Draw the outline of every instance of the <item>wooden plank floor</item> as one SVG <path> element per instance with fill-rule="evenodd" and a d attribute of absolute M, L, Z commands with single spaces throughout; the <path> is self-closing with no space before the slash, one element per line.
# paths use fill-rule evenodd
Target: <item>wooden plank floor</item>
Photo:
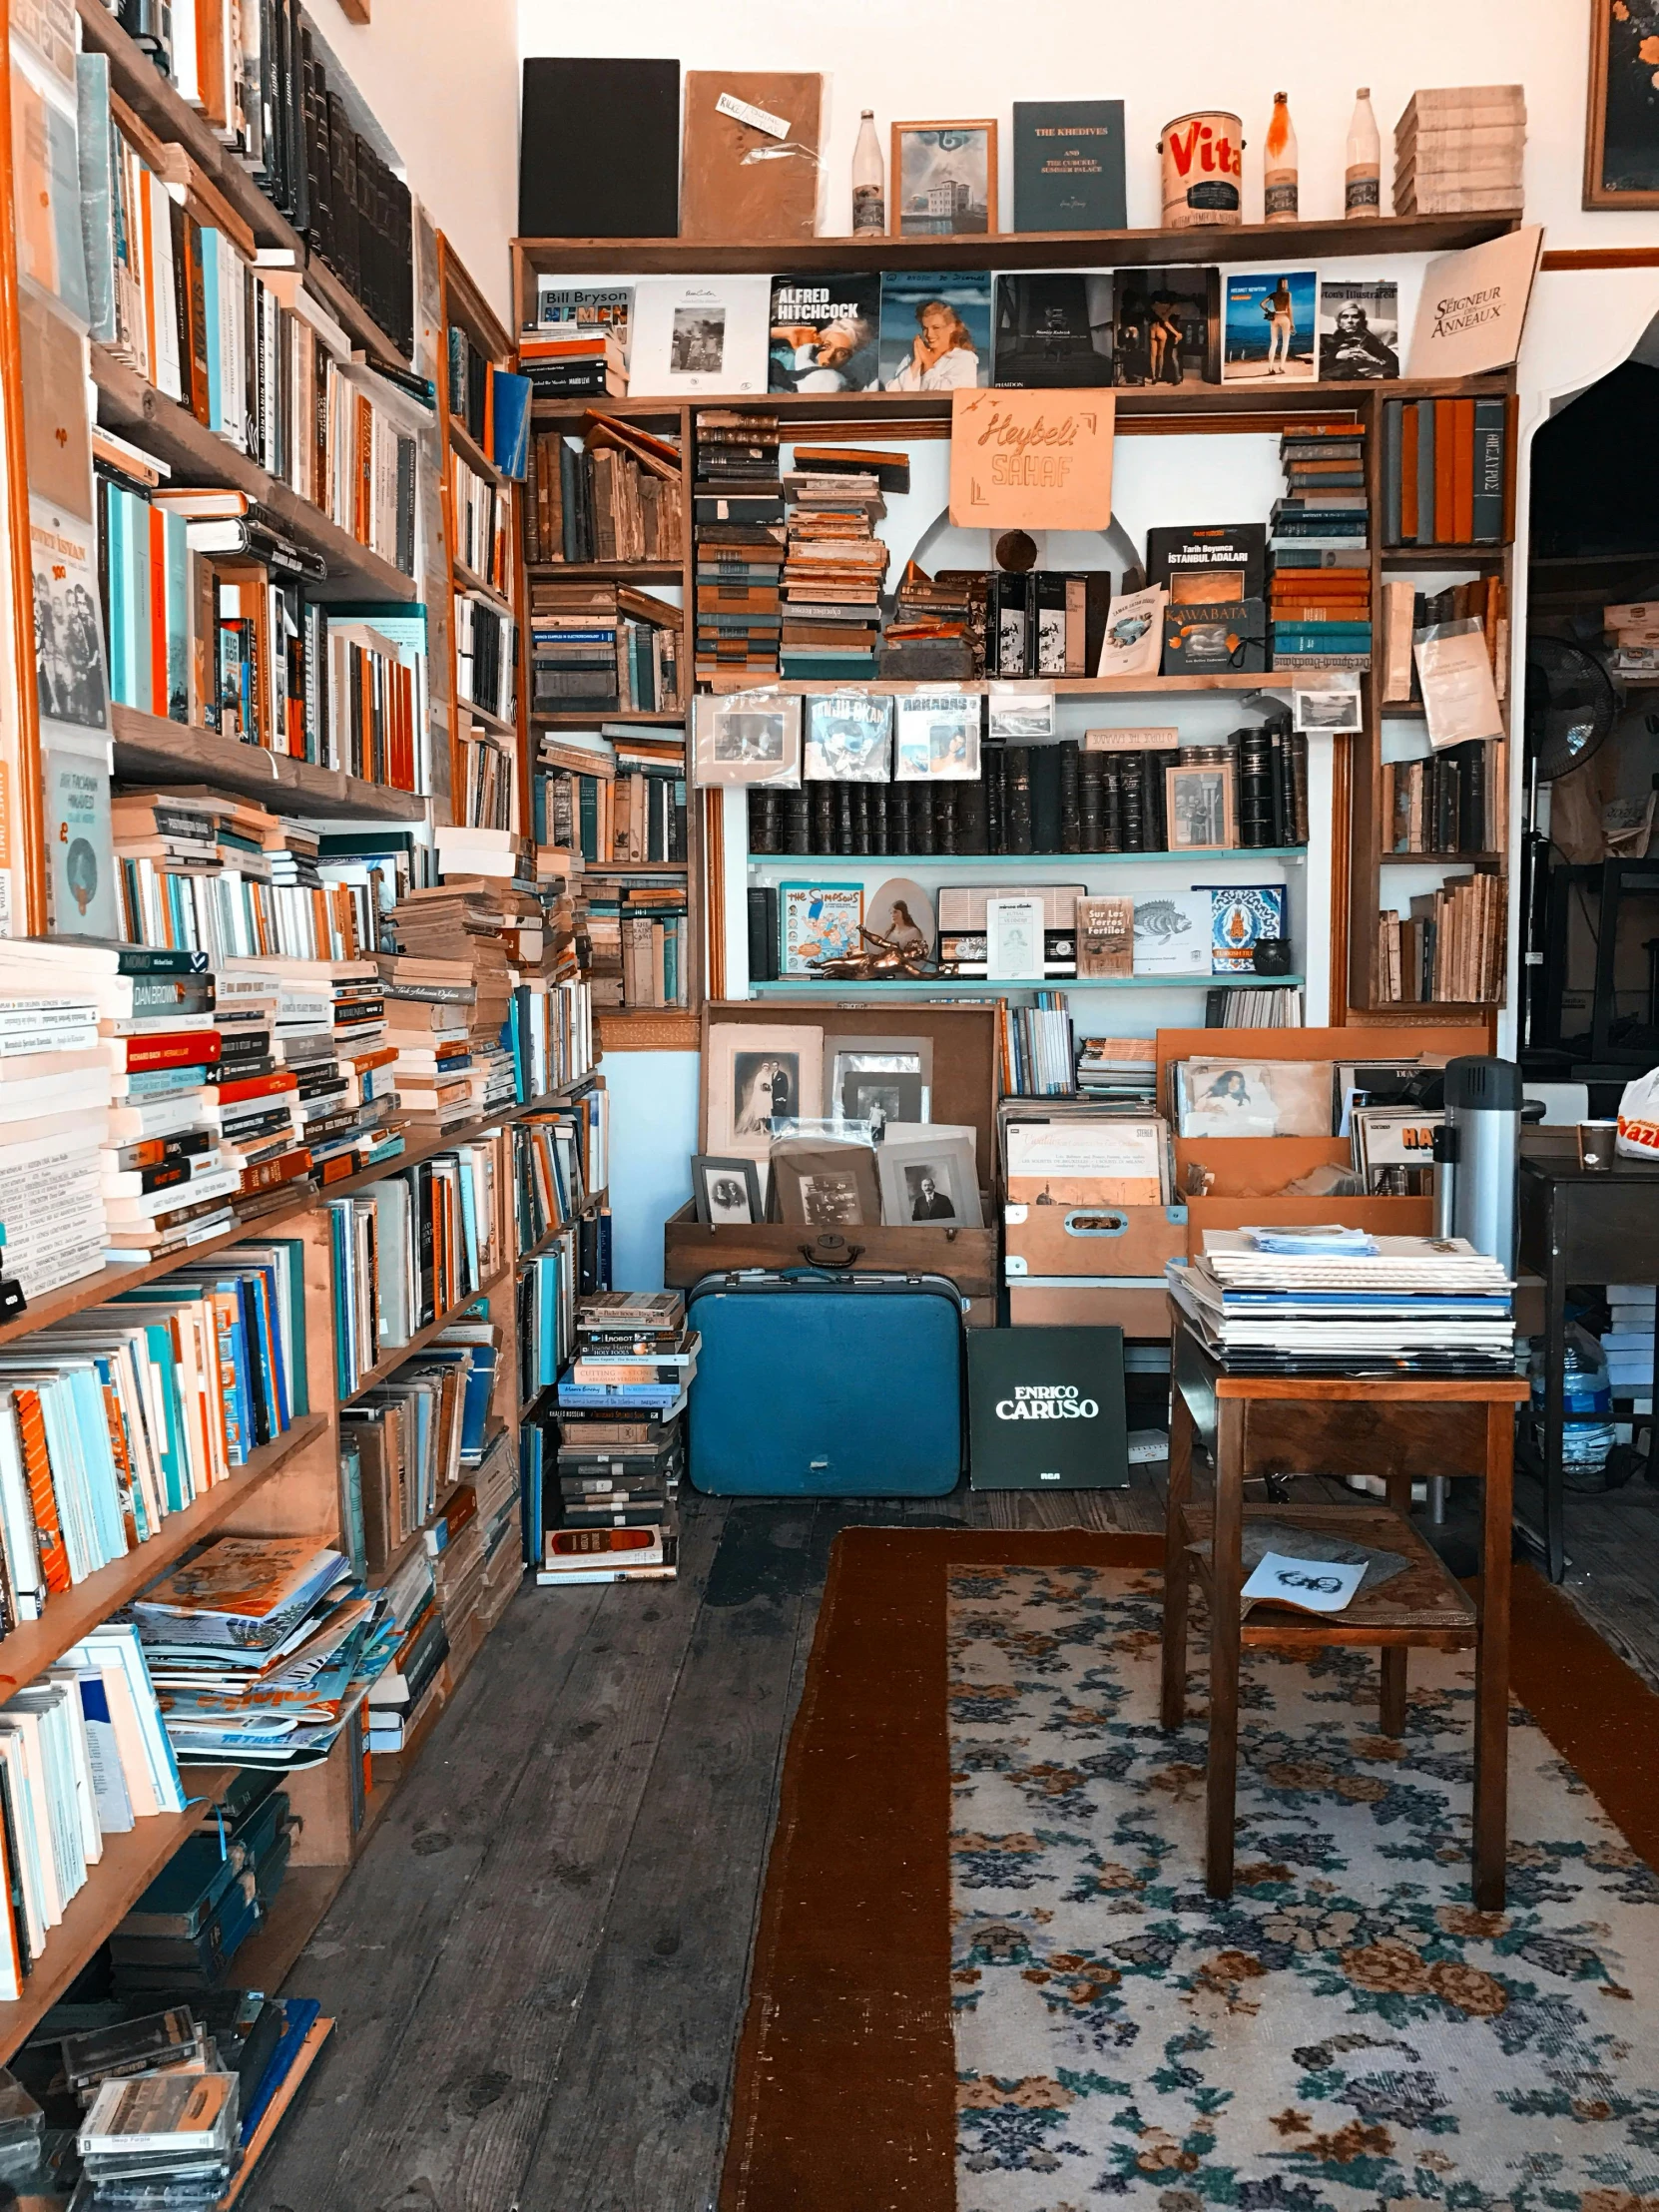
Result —
<path fill-rule="evenodd" d="M 307 2097 L 246 2199 L 249 2212 L 709 2212 L 718 2189 L 731 2074 L 783 1755 L 811 1644 L 831 1540 L 844 1525 L 1088 1526 L 1148 1531 L 1161 1525 L 1161 1465 L 1121 1492 L 967 1494 L 906 1504 L 684 1500 L 681 1578 L 675 1584 L 550 1592 L 526 1586 L 485 1648 L 288 1981 L 290 1990 L 319 1998 L 340 2024 Z M 1617 1649 L 1659 1680 L 1659 1494 L 1637 1484 L 1613 1497 L 1570 1501 L 1571 1594 Z"/>

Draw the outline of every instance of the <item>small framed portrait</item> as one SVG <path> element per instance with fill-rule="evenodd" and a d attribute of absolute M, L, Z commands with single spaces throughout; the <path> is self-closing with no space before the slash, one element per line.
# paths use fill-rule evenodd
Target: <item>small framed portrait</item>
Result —
<path fill-rule="evenodd" d="M 932 956 L 937 936 L 933 903 L 919 881 L 901 876 L 885 879 L 871 893 L 866 903 L 865 926 L 870 932 L 885 938 L 903 953 L 925 961 Z"/>
<path fill-rule="evenodd" d="M 890 1226 L 980 1227 L 983 1222 L 971 1144 L 966 1136 L 941 1133 L 934 1143 L 883 1144 L 877 1156 L 883 1221 Z"/>
<path fill-rule="evenodd" d="M 980 775 L 980 742 L 982 706 L 980 696 L 951 689 L 899 694 L 895 700 L 895 781 L 977 781 Z"/>
<path fill-rule="evenodd" d="M 889 781 L 892 738 L 892 700 L 888 696 L 843 692 L 814 695 L 806 701 L 803 773 L 807 781 L 883 784 Z"/>
<path fill-rule="evenodd" d="M 926 1122 L 929 1118 L 932 1071 L 932 1043 L 930 1038 L 905 1035 L 851 1035 L 828 1033 L 824 1045 L 824 1094 L 827 1111 L 842 1123 L 868 1123 L 872 1141 L 879 1144 L 887 1124 Z"/>
<path fill-rule="evenodd" d="M 780 1144 L 774 1148 L 771 1165 L 780 1218 L 788 1225 L 830 1229 L 879 1223 L 881 1206 L 873 1152 L 863 1144 L 837 1143 L 825 1145 Z"/>
<path fill-rule="evenodd" d="M 783 976 L 809 977 L 817 973 L 815 962 L 853 955 L 860 950 L 863 913 L 863 888 L 861 883 L 784 883 L 779 886 Z"/>
<path fill-rule="evenodd" d="M 1362 734 L 1364 725 L 1359 671 L 1331 670 L 1291 683 L 1293 731 L 1305 734 Z"/>
<path fill-rule="evenodd" d="M 756 1161 L 744 1158 L 695 1155 L 691 1166 L 698 1222 L 713 1226 L 752 1225 L 763 1220 L 763 1202 Z"/>
<path fill-rule="evenodd" d="M 1233 775 L 1231 763 L 1208 763 L 1165 768 L 1168 845 L 1171 850 L 1228 847 L 1238 844 Z"/>
<path fill-rule="evenodd" d="M 997 122 L 989 119 L 957 122 L 894 122 L 891 128 L 889 231 L 894 236 L 920 238 L 995 234 L 997 227 Z"/>
<path fill-rule="evenodd" d="M 767 784 L 795 790 L 801 784 L 801 698 L 758 689 L 724 696 L 696 695 L 693 700 L 693 777 L 698 786 Z"/>
<path fill-rule="evenodd" d="M 1592 0 L 1587 115 L 1582 205 L 1586 209 L 1648 209 L 1659 207 L 1659 86 L 1654 85 L 1654 41 L 1659 38 L 1659 9 L 1652 0 Z M 1517 135 L 1524 119 L 1516 112 Z M 1513 196 L 1517 205 L 1522 197 L 1517 186 Z"/>

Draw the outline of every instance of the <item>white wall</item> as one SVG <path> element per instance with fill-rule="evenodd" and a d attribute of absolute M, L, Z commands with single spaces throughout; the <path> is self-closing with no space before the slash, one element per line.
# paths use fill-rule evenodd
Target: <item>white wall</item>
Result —
<path fill-rule="evenodd" d="M 678 56 L 686 67 L 821 70 L 829 76 L 828 203 L 823 229 L 849 230 L 849 166 L 860 107 L 872 106 L 882 139 L 893 119 L 1009 117 L 1013 100 L 1077 96 L 1124 98 L 1128 147 L 1128 223 L 1137 228 L 1160 222 L 1157 141 L 1162 125 L 1194 107 L 1226 106 L 1246 124 L 1246 221 L 1261 219 L 1261 147 L 1275 90 L 1287 90 L 1300 144 L 1303 216 L 1340 214 L 1344 140 L 1357 84 L 1369 83 L 1386 151 L 1393 125 L 1416 87 L 1521 81 L 1528 101 L 1526 204 L 1557 246 L 1659 243 L 1659 214 L 1585 214 L 1579 207 L 1590 10 L 1578 0 L 1397 0 L 1382 9 L 1342 0 L 1191 0 L 1177 12 L 1139 0 L 1032 0 L 1011 14 L 1004 0 L 725 0 L 721 6 L 676 0 L 616 0 L 603 10 L 575 10 L 551 0 L 519 0 L 520 43 L 523 54 Z M 1011 222 L 1011 169 L 1005 143 L 1000 184 L 1007 228 Z"/>
<path fill-rule="evenodd" d="M 425 205 L 497 311 L 509 316 L 510 241 L 517 230 L 517 120 L 520 74 L 515 0 L 372 0 L 368 26 L 350 24 L 334 0 L 307 0 L 308 13 L 393 146 L 415 196 Z"/>

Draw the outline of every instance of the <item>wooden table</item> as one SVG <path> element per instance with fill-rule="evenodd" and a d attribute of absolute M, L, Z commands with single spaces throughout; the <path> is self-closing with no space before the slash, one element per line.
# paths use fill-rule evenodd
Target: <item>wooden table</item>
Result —
<path fill-rule="evenodd" d="M 1525 1378 L 1498 1374 L 1462 1378 L 1249 1375 L 1227 1372 L 1174 1315 L 1161 1721 L 1167 1731 L 1183 1725 L 1189 1584 L 1195 1574 L 1204 1587 L 1211 1623 L 1206 1872 L 1209 1894 L 1227 1898 L 1233 1890 L 1241 1648 L 1265 1645 L 1293 1655 L 1335 1645 L 1377 1647 L 1381 1656 L 1381 1729 L 1395 1736 L 1403 1730 L 1409 1647 L 1476 1650 L 1472 1890 L 1479 1910 L 1498 1911 L 1504 1902 L 1508 1642 L 1514 1406 L 1528 1395 Z M 1406 1571 L 1329 1616 L 1258 1606 L 1241 1621 L 1242 1535 L 1245 1518 L 1268 1518 L 1399 1552 L 1410 1561 Z M 1478 1477 L 1484 1484 L 1480 1588 L 1472 1601 L 1408 1519 L 1411 1482 L 1437 1475 Z M 1353 1505 L 1246 1505 L 1242 1489 L 1248 1475 L 1313 1470 L 1375 1474 L 1386 1481 L 1386 1504 L 1357 1496 Z M 1204 1441 L 1217 1469 L 1213 1506 L 1191 1499 L 1194 1434 Z M 1206 1540 L 1212 1547 L 1207 1561 L 1190 1547 Z"/>
<path fill-rule="evenodd" d="M 1542 1478 L 1543 1527 L 1536 1532 L 1523 1516 L 1523 1532 L 1542 1544 L 1551 1581 L 1560 1582 L 1565 1571 L 1563 1458 L 1565 1302 L 1569 1284 L 1659 1283 L 1659 1165 L 1620 1158 L 1610 1171 L 1585 1170 L 1574 1160 L 1522 1155 L 1518 1183 L 1520 1263 L 1542 1277 L 1545 1290 L 1545 1402 L 1535 1461 L 1523 1454 L 1523 1471 Z M 1659 1422 L 1651 1425 L 1646 1474 L 1651 1483 L 1659 1473 Z"/>

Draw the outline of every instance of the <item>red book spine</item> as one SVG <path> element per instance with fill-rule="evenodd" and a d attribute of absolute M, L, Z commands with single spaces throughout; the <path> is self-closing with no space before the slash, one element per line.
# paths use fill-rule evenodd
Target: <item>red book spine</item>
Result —
<path fill-rule="evenodd" d="M 291 1071 L 281 1070 L 268 1075 L 245 1078 L 217 1086 L 217 1095 L 223 1104 L 297 1091 L 297 1078 Z"/>
<path fill-rule="evenodd" d="M 221 1056 L 222 1038 L 217 1030 L 202 1030 L 162 1036 L 131 1036 L 119 1041 L 125 1045 L 124 1069 L 130 1073 L 217 1062 Z"/>

